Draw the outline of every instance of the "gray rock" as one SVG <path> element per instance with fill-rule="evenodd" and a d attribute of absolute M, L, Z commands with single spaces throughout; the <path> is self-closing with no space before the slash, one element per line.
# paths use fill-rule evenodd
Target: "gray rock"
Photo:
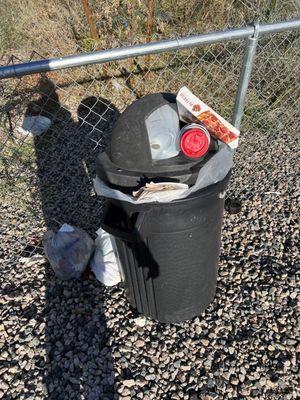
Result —
<path fill-rule="evenodd" d="M 156 380 L 156 375 L 154 374 L 147 374 L 146 373 L 145 378 L 147 381 L 152 381 Z"/>
<path fill-rule="evenodd" d="M 133 387 L 136 383 L 134 379 L 129 379 L 122 381 L 122 382 L 124 386 L 129 388 Z"/>

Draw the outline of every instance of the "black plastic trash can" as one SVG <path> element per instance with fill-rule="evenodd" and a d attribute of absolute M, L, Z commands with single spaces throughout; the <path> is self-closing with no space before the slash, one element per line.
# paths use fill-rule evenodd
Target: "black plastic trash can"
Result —
<path fill-rule="evenodd" d="M 224 195 L 229 179 L 230 172 L 223 180 L 196 192 L 186 198 L 166 203 L 151 203 L 137 204 L 107 198 L 107 207 L 101 227 L 114 236 L 122 265 L 125 285 L 130 304 L 141 313 L 159 321 L 168 323 L 184 321 L 202 313 L 214 298 L 216 287 L 222 220 L 224 205 Z M 170 94 L 158 94 L 147 96 L 135 102 L 120 116 L 113 129 L 111 146 L 106 153 L 99 154 L 97 165 L 97 175 L 109 185 L 126 193 L 130 193 L 145 181 L 158 180 L 194 183 L 199 170 L 213 154 L 208 154 L 200 160 L 186 160 L 179 155 L 165 161 L 153 162 L 145 133 L 145 118 L 157 107 L 167 104 L 176 108 L 175 96 Z M 141 148 L 143 153 L 142 159 L 140 154 Z"/>

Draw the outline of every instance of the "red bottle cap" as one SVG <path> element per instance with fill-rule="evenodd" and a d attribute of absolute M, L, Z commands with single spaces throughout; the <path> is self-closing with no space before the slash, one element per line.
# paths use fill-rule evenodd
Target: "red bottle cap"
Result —
<path fill-rule="evenodd" d="M 185 131 L 182 136 L 180 140 L 180 147 L 185 156 L 192 158 L 199 158 L 203 156 L 207 153 L 210 144 L 210 140 L 209 136 L 205 130 L 200 128 L 192 128 Z"/>

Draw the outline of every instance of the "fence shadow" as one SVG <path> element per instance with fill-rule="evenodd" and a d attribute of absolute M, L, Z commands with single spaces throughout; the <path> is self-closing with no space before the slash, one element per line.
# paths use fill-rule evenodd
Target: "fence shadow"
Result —
<path fill-rule="evenodd" d="M 50 79 L 42 77 L 40 81 L 38 90 L 41 95 L 37 100 L 28 104 L 27 115 L 42 115 L 52 119 L 51 128 L 44 134 L 34 139 L 38 181 L 38 189 L 45 223 L 48 229 L 57 229 L 63 222 L 85 229 L 94 237 L 99 226 L 103 206 L 92 190 L 91 179 L 95 172 L 95 156 L 108 140 L 108 132 L 114 119 L 118 114 L 118 110 L 106 99 L 91 97 L 82 100 L 78 108 L 78 122 L 73 119 L 70 112 L 60 104 L 55 85 Z M 80 281 L 59 281 L 48 269 L 46 273 L 47 279 L 45 312 L 46 327 L 45 332 L 46 361 L 44 381 L 48 394 L 48 399 L 117 399 L 113 362 L 107 342 L 110 335 L 103 310 L 104 304 L 104 294 L 107 290 L 87 272 Z"/>

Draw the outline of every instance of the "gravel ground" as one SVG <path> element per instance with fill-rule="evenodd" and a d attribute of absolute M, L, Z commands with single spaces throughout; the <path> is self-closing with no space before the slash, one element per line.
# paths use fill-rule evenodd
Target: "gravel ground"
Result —
<path fill-rule="evenodd" d="M 18 233 L 11 234 L 13 206 L 5 206 L 4 228 L 1 233 L 4 258 L 1 264 L 0 383 L 0 399 L 62 399 L 107 400 L 154 399 L 158 400 L 177 399 L 195 400 L 232 399 L 296 399 L 299 395 L 296 356 L 299 347 L 297 339 L 297 300 L 299 293 L 297 286 L 297 271 L 299 229 L 296 218 L 299 195 L 296 190 L 295 160 L 283 167 L 278 161 L 282 158 L 282 148 L 278 147 L 278 151 L 268 155 L 274 168 L 271 176 L 258 171 L 253 179 L 248 179 L 247 191 L 241 194 L 243 207 L 239 215 L 225 213 L 217 292 L 214 301 L 202 315 L 186 323 L 165 325 L 138 316 L 129 306 L 122 287 L 104 288 L 89 271 L 78 281 L 61 282 L 55 277 L 38 243 L 29 246 L 22 242 L 22 223 Z M 37 163 L 43 214 L 48 226 L 61 221 L 71 207 L 67 221 L 94 232 L 99 219 L 102 206 L 90 192 L 90 187 L 82 166 L 83 154 L 87 149 L 82 146 L 82 141 L 71 147 L 75 158 L 69 161 L 62 152 L 60 158 L 53 158 L 56 174 L 53 179 L 66 177 L 69 171 L 69 189 L 86 188 L 80 198 L 61 195 L 56 203 L 45 201 L 50 178 L 45 167 L 51 165 L 51 150 L 46 159 L 38 158 Z M 39 237 L 44 229 L 43 224 L 33 224 L 26 230 Z M 273 180 L 273 175 L 282 177 L 272 190 L 264 190 L 265 181 Z M 245 187 L 245 177 L 233 177 L 232 188 Z M 55 138 L 53 148 L 58 148 L 67 140 Z M 53 194 L 64 193 L 61 186 L 57 185 Z M 73 132 L 75 126 L 72 122 L 68 132 Z"/>
<path fill-rule="evenodd" d="M 205 313 L 189 322 L 173 325 L 165 325 L 139 318 L 129 306 L 122 288 L 104 289 L 90 273 L 80 281 L 62 282 L 55 278 L 43 255 L 37 254 L 19 258 L 17 267 L 9 270 L 9 278 L 14 284 L 8 285 L 4 282 L 1 303 L 1 370 L 0 397 L 8 399 L 203 399 L 297 399 L 297 389 L 297 322 L 296 303 L 299 292 L 296 286 L 296 227 L 291 214 L 297 203 L 270 195 L 263 200 L 255 198 L 243 203 L 243 211 L 237 216 L 226 215 L 223 230 L 223 244 L 216 298 Z"/>

